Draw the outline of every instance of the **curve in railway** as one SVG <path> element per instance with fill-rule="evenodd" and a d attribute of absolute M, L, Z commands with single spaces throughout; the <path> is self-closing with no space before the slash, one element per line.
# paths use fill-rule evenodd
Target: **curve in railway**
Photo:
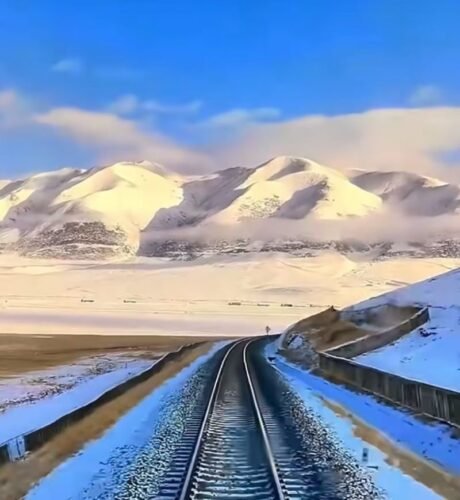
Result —
<path fill-rule="evenodd" d="M 189 423 L 182 445 L 179 449 L 157 497 L 162 499 L 197 500 L 212 498 L 222 500 L 251 498 L 268 500 L 317 498 L 328 499 L 339 498 L 331 482 L 324 479 L 323 471 L 319 470 L 309 452 L 303 448 L 284 420 L 278 418 L 278 409 L 273 405 L 269 395 L 271 387 L 265 387 L 253 364 L 250 341 L 241 341 L 234 344 L 225 355 L 212 388 L 206 410 Z"/>
<path fill-rule="evenodd" d="M 218 498 L 222 500 L 240 498 L 264 499 L 271 498 L 282 498 L 279 488 L 279 482 L 270 449 L 264 439 L 263 425 L 259 418 L 250 385 L 246 376 L 243 357 L 247 343 L 242 341 L 233 347 L 224 363 L 213 397 L 210 402 L 209 412 L 203 426 L 203 433 L 197 446 L 180 499 L 195 499 Z"/>

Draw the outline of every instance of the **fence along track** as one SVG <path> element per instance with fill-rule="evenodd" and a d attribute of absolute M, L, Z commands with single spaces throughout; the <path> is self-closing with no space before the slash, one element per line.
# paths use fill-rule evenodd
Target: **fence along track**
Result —
<path fill-rule="evenodd" d="M 146 380 L 161 370 L 167 362 L 173 360 L 182 353 L 199 345 L 200 343 L 190 344 L 179 347 L 176 351 L 172 351 L 165 354 L 160 358 L 156 360 L 152 366 L 122 382 L 118 385 L 107 390 L 91 401 L 58 418 L 54 421 L 40 428 L 33 429 L 22 435 L 15 436 L 7 441 L 0 443 L 0 466 L 7 462 L 22 458 L 26 452 L 31 452 L 36 450 L 52 438 L 74 423 L 80 420 L 100 406 L 114 399 L 140 383 Z"/>
<path fill-rule="evenodd" d="M 326 378 L 352 385 L 361 390 L 383 398 L 393 404 L 401 406 L 454 426 L 460 427 L 460 393 L 455 391 L 435 386 L 419 381 L 407 378 L 359 363 L 353 360 L 323 352 L 319 354 L 319 364 L 318 373 Z"/>
<path fill-rule="evenodd" d="M 249 372 L 246 356 L 247 341 L 241 341 L 234 344 L 224 357 L 213 388 L 179 498 L 180 500 L 214 498 L 222 500 L 227 498 L 284 499 L 275 463 L 265 427 Z M 240 376 L 243 370 L 246 376 Z"/>

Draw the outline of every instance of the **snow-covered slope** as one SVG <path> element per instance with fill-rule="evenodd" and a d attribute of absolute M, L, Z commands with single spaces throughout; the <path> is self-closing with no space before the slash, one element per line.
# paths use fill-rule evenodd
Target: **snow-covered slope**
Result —
<path fill-rule="evenodd" d="M 418 218 L 409 226 L 424 227 L 422 216 L 432 219 L 440 215 L 459 216 L 460 187 L 437 180 L 401 172 L 358 172 L 348 175 L 304 158 L 280 156 L 254 168 L 234 167 L 208 175 L 188 178 L 169 172 L 162 166 L 148 162 L 122 162 L 83 171 L 69 168 L 35 175 L 23 180 L 0 182 L 0 246 L 30 255 L 70 257 L 105 257 L 137 253 L 141 244 L 144 250 L 154 238 L 165 239 L 164 231 L 189 226 L 188 234 L 223 234 L 232 238 L 245 237 L 251 238 L 253 228 L 246 223 L 256 220 L 266 220 L 264 238 L 275 239 L 284 236 L 279 231 L 287 220 L 296 226 L 296 237 L 307 239 L 318 233 L 324 239 L 342 239 L 350 236 L 346 226 L 340 225 L 351 219 L 369 219 L 375 238 L 376 226 L 372 218 L 379 217 L 379 224 L 390 214 L 390 226 L 394 223 L 393 213 Z M 334 237 L 321 229 L 333 223 Z M 219 233 L 217 227 L 231 233 Z"/>
<path fill-rule="evenodd" d="M 353 216 L 364 216 L 380 207 L 381 198 L 354 185 L 340 172 L 305 159 L 289 157 L 278 157 L 251 170 L 248 176 L 235 190 L 238 194 L 230 205 L 211 218 L 213 222 L 231 224 L 249 218 L 278 217 L 292 219 L 303 219 L 310 215 L 320 219 L 335 219 Z"/>
<path fill-rule="evenodd" d="M 460 270 L 457 269 L 433 278 L 397 290 L 361 303 L 355 307 L 370 306 L 389 302 L 400 305 L 417 304 L 428 306 L 430 314 L 430 321 L 426 324 L 392 344 L 366 354 L 359 356 L 356 360 L 364 364 L 396 374 L 458 391 L 460 391 Z"/>
<path fill-rule="evenodd" d="M 135 163 L 119 163 L 86 171 L 67 169 L 36 175 L 23 181 L 11 182 L 0 191 L 0 215 L 2 219 L 0 234 L 4 242 L 17 241 L 20 248 L 27 253 L 70 256 L 74 253 L 82 256 L 88 252 L 104 255 L 116 254 L 120 250 L 125 253 L 134 252 L 138 249 L 140 231 L 144 229 L 159 210 L 177 205 L 182 199 L 181 182 L 173 176 L 169 176 L 162 167 L 145 162 Z"/>

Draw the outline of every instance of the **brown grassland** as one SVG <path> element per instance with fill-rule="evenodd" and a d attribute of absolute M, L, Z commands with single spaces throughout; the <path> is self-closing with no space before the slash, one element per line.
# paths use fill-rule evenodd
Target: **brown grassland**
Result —
<path fill-rule="evenodd" d="M 69 364 L 82 357 L 113 352 L 126 352 L 133 351 L 147 357 L 157 357 L 159 353 L 175 350 L 182 345 L 213 339 L 209 337 L 201 337 L 149 336 L 145 335 L 141 336 L 69 335 L 34 335 L 0 334 L 0 378 L 19 374 L 30 371 L 44 369 L 58 365 Z"/>

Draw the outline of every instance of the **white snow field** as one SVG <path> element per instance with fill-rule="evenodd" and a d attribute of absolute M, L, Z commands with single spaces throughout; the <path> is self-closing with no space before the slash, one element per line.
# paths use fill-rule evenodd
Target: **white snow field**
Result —
<path fill-rule="evenodd" d="M 156 362 L 151 360 L 135 358 L 128 355 L 116 354 L 109 354 L 81 359 L 72 364 L 54 367 L 49 369 L 27 373 L 20 377 L 4 378 L 0 380 L 0 444 L 18 436 L 23 435 L 55 421 L 73 410 L 91 402 L 110 389 L 149 368 Z"/>
<path fill-rule="evenodd" d="M 297 257 L 282 253 L 256 253 L 234 256 L 203 257 L 187 262 L 148 258 L 134 258 L 121 262 L 86 262 L 21 258 L 15 255 L 0 255 L 0 331 L 6 333 L 58 334 L 63 333 L 186 335 L 216 335 L 237 336 L 263 333 L 266 325 L 271 326 L 273 332 L 279 331 L 296 321 L 330 305 L 344 307 L 460 266 L 460 259 L 436 258 L 413 259 L 396 258 L 375 261 L 360 254 L 345 256 L 333 251 L 322 251 L 311 257 Z M 242 305 L 228 305 L 239 301 Z M 290 303 L 294 307 L 282 307 Z"/>
<path fill-rule="evenodd" d="M 430 321 L 424 325 L 394 343 L 377 350 L 362 355 L 356 358 L 357 362 L 412 379 L 454 390 L 460 392 L 460 270 L 455 270 L 407 287 L 402 288 L 360 304 L 357 307 L 389 302 L 402 305 L 407 304 L 419 304 L 429 306 Z"/>

